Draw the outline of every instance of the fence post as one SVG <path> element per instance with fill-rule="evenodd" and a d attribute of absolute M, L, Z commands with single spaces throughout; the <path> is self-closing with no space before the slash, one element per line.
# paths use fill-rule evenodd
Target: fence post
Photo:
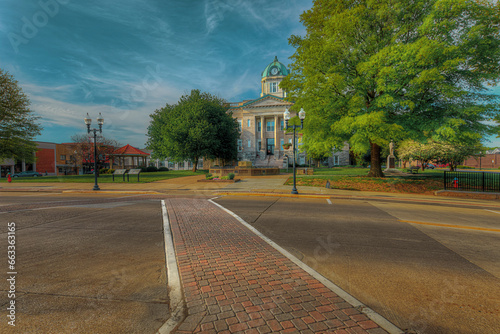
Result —
<path fill-rule="evenodd" d="M 444 175 L 443 179 L 444 185 L 444 190 L 447 190 L 446 186 L 447 182 L 446 173 L 448 172 L 444 171 Z"/>
<path fill-rule="evenodd" d="M 482 192 L 485 192 L 485 172 L 482 172 Z"/>

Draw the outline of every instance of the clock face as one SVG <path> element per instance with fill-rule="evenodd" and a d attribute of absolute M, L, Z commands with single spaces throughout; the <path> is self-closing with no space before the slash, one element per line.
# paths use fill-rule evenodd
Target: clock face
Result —
<path fill-rule="evenodd" d="M 273 75 L 277 75 L 278 73 L 278 69 L 275 67 L 274 66 L 271 70 L 271 74 Z"/>

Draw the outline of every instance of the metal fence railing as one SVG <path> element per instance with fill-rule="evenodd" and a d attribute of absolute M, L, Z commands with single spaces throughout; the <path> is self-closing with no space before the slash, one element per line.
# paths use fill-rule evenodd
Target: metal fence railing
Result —
<path fill-rule="evenodd" d="M 447 190 L 478 191 L 483 192 L 500 192 L 500 173 L 494 172 L 461 172 L 463 171 L 454 172 L 444 171 L 444 189 Z"/>

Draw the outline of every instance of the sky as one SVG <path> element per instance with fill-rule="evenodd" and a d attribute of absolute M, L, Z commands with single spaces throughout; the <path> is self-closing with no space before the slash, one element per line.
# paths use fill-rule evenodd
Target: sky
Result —
<path fill-rule="evenodd" d="M 305 30 L 300 20 L 300 14 L 312 7 L 312 0 L 87 0 L 2 0 L 0 6 L 0 67 L 14 76 L 31 101 L 31 109 L 41 116 L 42 134 L 35 140 L 59 143 L 70 142 L 72 135 L 87 133 L 83 119 L 88 112 L 94 123 L 100 111 L 105 121 L 102 135 L 123 145 L 129 144 L 143 149 L 147 141 L 147 129 L 150 119 L 149 115 L 166 104 L 175 104 L 182 95 L 189 94 L 193 88 L 216 95 L 230 102 L 259 98 L 261 73 L 276 57 L 287 66 L 295 50 L 287 43 L 290 35 L 305 35 Z M 491 147 L 500 146 L 500 139 L 491 138 L 485 145 Z"/>
<path fill-rule="evenodd" d="M 116 140 L 123 145 L 130 144 L 139 148 L 145 147 L 149 115 L 166 104 L 175 104 L 182 95 L 189 94 L 193 88 L 222 97 L 230 103 L 260 97 L 260 78 L 262 71 L 276 57 L 287 66 L 294 51 L 287 41 L 292 34 L 304 36 L 305 30 L 298 16 L 312 6 L 312 0 L 87 0 L 2 0 L 0 7 L 0 68 L 12 74 L 31 101 L 31 109 L 41 116 L 42 134 L 35 140 L 60 143 L 70 141 L 72 135 L 87 133 L 83 119 L 88 112 L 95 126 L 100 111 L 104 119 L 103 136 Z"/>

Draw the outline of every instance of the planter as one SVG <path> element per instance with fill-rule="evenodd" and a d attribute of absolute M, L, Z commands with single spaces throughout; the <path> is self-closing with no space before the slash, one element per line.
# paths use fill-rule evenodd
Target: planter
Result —
<path fill-rule="evenodd" d="M 289 149 L 293 146 L 290 144 L 285 144 L 281 146 L 284 148 L 282 149 L 287 150 Z"/>

